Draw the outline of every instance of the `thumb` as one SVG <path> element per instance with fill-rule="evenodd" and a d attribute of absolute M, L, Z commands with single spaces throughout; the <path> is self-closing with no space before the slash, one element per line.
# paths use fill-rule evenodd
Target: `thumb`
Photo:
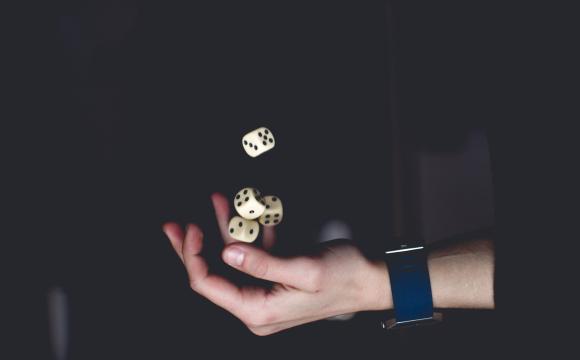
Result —
<path fill-rule="evenodd" d="M 237 243 L 226 246 L 222 254 L 223 260 L 229 265 L 254 277 L 284 284 L 303 290 L 313 292 L 318 291 L 322 282 L 322 265 L 320 261 L 310 257 L 281 258 L 273 256 L 265 251 L 250 245 L 244 245 Z"/>

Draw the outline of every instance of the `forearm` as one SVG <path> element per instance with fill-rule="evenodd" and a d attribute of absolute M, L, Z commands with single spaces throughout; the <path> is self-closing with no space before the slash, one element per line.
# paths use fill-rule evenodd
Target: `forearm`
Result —
<path fill-rule="evenodd" d="M 428 262 L 434 304 L 435 308 L 459 308 L 494 309 L 494 249 L 492 240 L 482 239 L 469 241 L 435 250 L 429 253 Z"/>
<path fill-rule="evenodd" d="M 439 308 L 488 309 L 494 309 L 494 256 L 493 241 L 485 239 L 479 239 L 446 246 L 430 250 L 428 257 L 428 265 L 432 291 L 434 307 Z M 379 291 L 371 295 L 377 298 L 371 310 L 393 309 L 388 271 L 384 262 L 379 261 L 372 264 L 376 272 L 375 280 L 382 279 L 382 284 L 378 284 Z"/>

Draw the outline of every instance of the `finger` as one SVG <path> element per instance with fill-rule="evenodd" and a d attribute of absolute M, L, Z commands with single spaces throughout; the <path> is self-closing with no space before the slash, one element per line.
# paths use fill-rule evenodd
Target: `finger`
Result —
<path fill-rule="evenodd" d="M 249 297 L 245 294 L 236 286 L 225 278 L 208 272 L 208 265 L 204 258 L 198 254 L 201 250 L 203 241 L 201 232 L 197 226 L 191 224 L 191 236 L 187 236 L 183 244 L 182 250 L 182 254 L 189 278 L 191 288 L 196 292 L 239 318 L 243 317 L 247 313 L 249 307 L 253 307 L 260 302 L 258 292 Z"/>
<path fill-rule="evenodd" d="M 211 195 L 211 198 L 215 212 L 216 217 L 221 235 L 223 240 L 227 244 L 235 242 L 237 241 L 229 235 L 228 228 L 230 213 L 230 209 L 228 201 L 223 194 L 219 193 L 215 193 Z"/>
<path fill-rule="evenodd" d="M 274 227 L 267 226 L 263 226 L 263 235 L 262 244 L 265 250 L 270 250 L 275 245 L 276 241 L 276 235 Z"/>
<path fill-rule="evenodd" d="M 184 239 L 184 235 L 182 230 L 180 226 L 175 223 L 171 222 L 163 225 L 163 230 L 166 235 L 169 239 L 172 246 L 174 250 L 181 260 L 183 261 L 182 250 L 183 243 Z"/>
<path fill-rule="evenodd" d="M 250 245 L 238 244 L 227 245 L 222 254 L 223 260 L 229 265 L 254 277 L 284 284 L 303 290 L 311 292 L 318 291 L 321 284 L 321 266 L 313 259 L 301 257 L 286 259 L 275 257 L 265 251 Z"/>
<path fill-rule="evenodd" d="M 204 236 L 202 230 L 197 225 L 193 224 L 188 224 L 186 227 L 186 232 L 184 240 L 184 244 L 187 243 L 190 248 L 189 249 L 192 254 L 194 253 L 197 254 L 201 253 L 203 246 L 203 238 Z M 183 255 L 183 247 L 182 249 L 182 257 Z"/>

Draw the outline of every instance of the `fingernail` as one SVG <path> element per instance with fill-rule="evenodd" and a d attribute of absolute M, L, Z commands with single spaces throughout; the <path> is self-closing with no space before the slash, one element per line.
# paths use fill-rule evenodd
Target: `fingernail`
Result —
<path fill-rule="evenodd" d="M 240 266 L 242 263 L 244 259 L 245 254 L 242 250 L 236 247 L 230 247 L 230 248 L 226 250 L 225 256 L 225 260 L 229 265 L 236 266 Z"/>

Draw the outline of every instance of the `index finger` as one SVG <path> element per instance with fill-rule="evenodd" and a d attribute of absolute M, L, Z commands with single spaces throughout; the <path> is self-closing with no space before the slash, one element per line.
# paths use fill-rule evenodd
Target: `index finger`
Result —
<path fill-rule="evenodd" d="M 264 249 L 267 250 L 271 250 L 274 245 L 275 245 L 276 241 L 276 235 L 274 227 L 269 227 L 265 226 L 263 229 L 263 233 L 262 244 Z"/>
<path fill-rule="evenodd" d="M 229 244 L 237 241 L 230 236 L 228 229 L 229 220 L 230 214 L 230 209 L 228 201 L 223 194 L 219 193 L 213 193 L 211 197 L 219 229 L 223 240 L 225 244 Z"/>

